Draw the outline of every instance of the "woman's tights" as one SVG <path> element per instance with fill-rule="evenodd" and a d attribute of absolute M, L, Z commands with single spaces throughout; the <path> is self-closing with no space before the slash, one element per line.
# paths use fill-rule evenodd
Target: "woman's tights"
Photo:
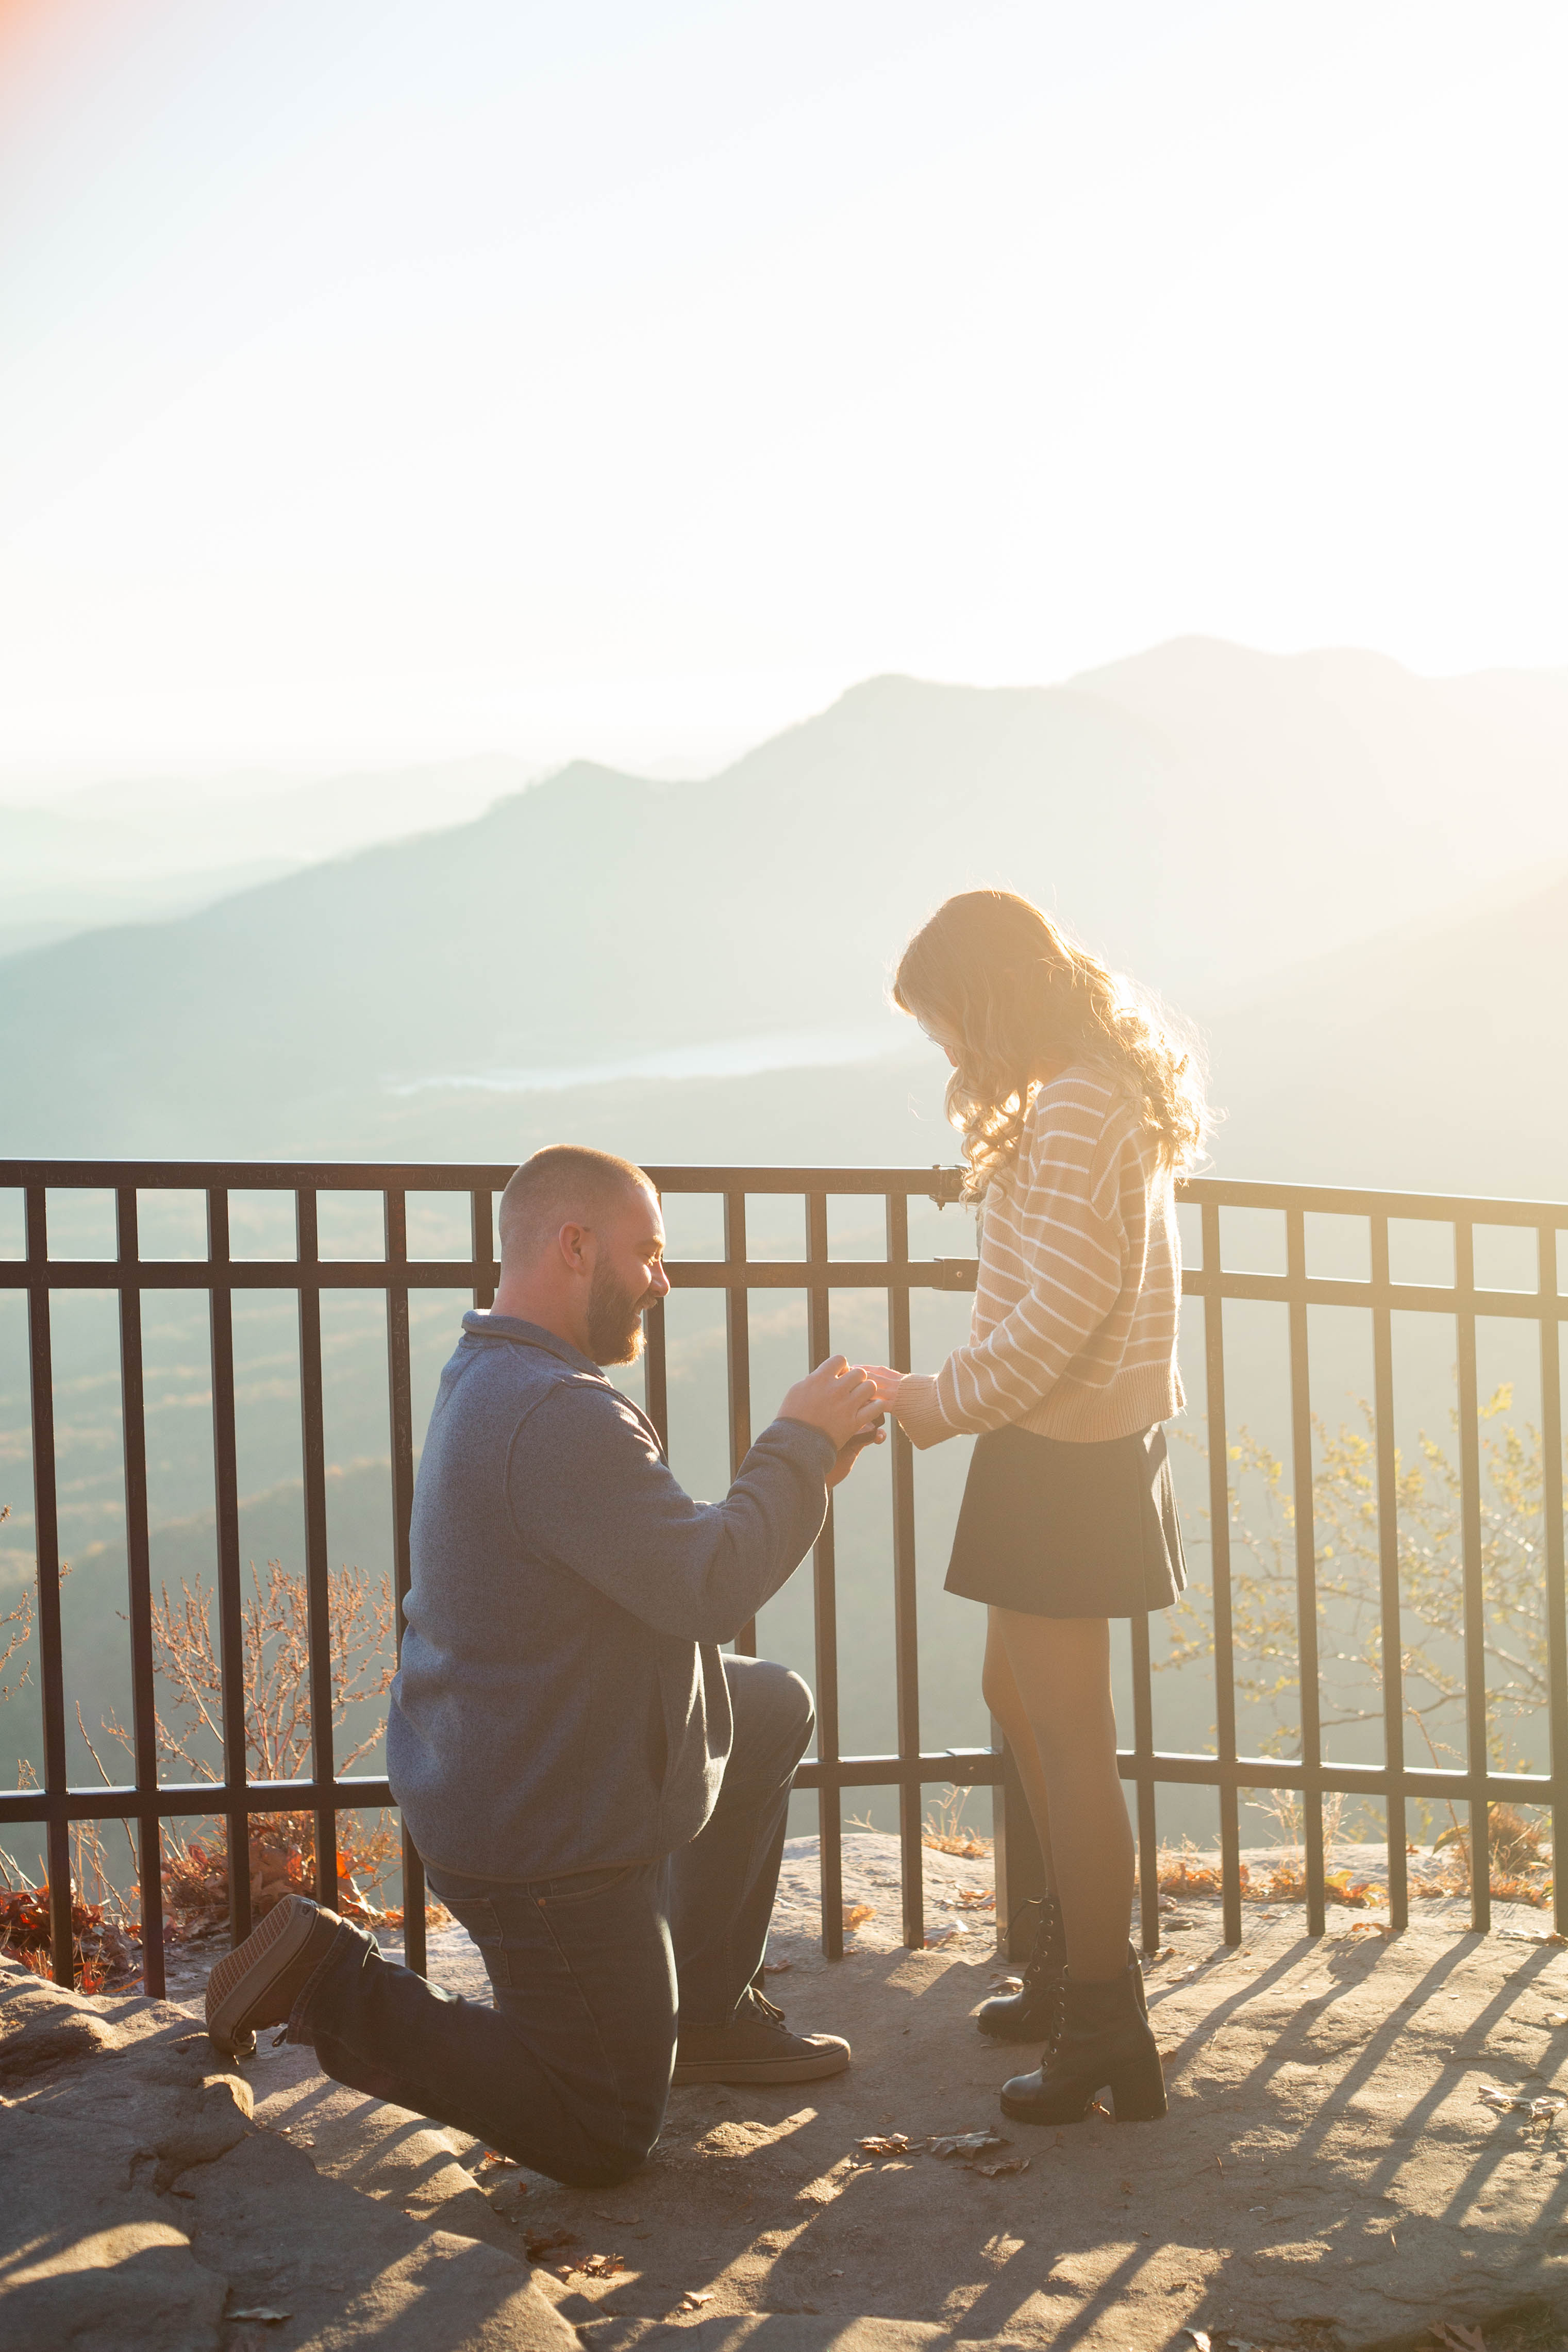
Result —
<path fill-rule="evenodd" d="M 990 1607 L 983 1692 L 1015 1755 L 1044 1857 L 1047 1877 L 1062 1910 L 1070 1973 L 1078 1981 L 1110 1981 L 1126 1970 L 1133 1876 L 1133 1843 L 1118 1769 L 1116 1730 L 1110 1680 L 1110 1630 L 1107 1619 L 1048 1619 Z"/>

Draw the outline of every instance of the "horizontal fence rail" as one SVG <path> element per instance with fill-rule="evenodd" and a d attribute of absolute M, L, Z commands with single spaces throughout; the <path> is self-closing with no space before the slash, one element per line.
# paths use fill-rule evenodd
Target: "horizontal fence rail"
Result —
<path fill-rule="evenodd" d="M 415 1448 L 409 1340 L 409 1295 L 423 1288 L 464 1289 L 484 1308 L 497 1284 L 493 1206 L 512 1170 L 497 1164 L 226 1163 L 0 1160 L 0 1186 L 24 1201 L 24 1253 L 0 1261 L 0 1288 L 26 1294 L 43 1785 L 0 1793 L 0 1825 L 37 1824 L 45 1832 L 54 1974 L 72 1981 L 70 1823 L 120 1820 L 134 1826 L 146 1989 L 163 1992 L 162 1824 L 198 1813 L 224 1820 L 230 1860 L 247 1854 L 249 1817 L 283 1811 L 313 1815 L 317 1896 L 336 1903 L 339 1813 L 393 1802 L 386 1779 L 334 1770 L 322 1383 L 321 1291 L 371 1289 L 385 1297 L 394 1583 L 399 1617 L 407 1591 Z M 1143 1941 L 1158 1944 L 1156 1788 L 1195 1785 L 1216 1791 L 1225 1936 L 1241 1937 L 1240 1800 L 1249 1789 L 1300 1792 L 1308 1931 L 1321 1934 L 1326 1909 L 1322 1797 L 1341 1791 L 1386 1805 L 1390 1923 L 1406 1924 L 1405 1801 L 1457 1802 L 1468 1808 L 1472 1926 L 1489 1927 L 1488 1807 L 1500 1801 L 1550 1809 L 1554 1839 L 1568 1817 L 1568 1656 L 1564 1601 L 1560 1255 L 1568 1205 L 1203 1179 L 1180 1188 L 1201 1224 L 1201 1252 L 1184 1274 L 1184 1294 L 1203 1300 L 1215 1708 L 1214 1753 L 1155 1748 L 1148 1621 L 1131 1623 L 1133 1742 L 1119 1759 L 1135 1799 Z M 1400 1639 L 1382 1645 L 1383 1762 L 1338 1761 L 1326 1755 L 1320 1706 L 1309 1312 L 1316 1307 L 1354 1307 L 1371 1315 L 1382 1623 L 1400 1625 L 1392 1320 L 1395 1312 L 1448 1317 L 1457 1332 L 1466 1763 L 1455 1769 L 1406 1764 Z M 832 1352 L 832 1292 L 878 1290 L 887 1297 L 889 1362 L 909 1370 L 910 1293 L 973 1290 L 973 1256 L 910 1256 L 910 1202 L 959 1200 L 957 1169 L 696 1166 L 650 1169 L 661 1195 L 712 1195 L 723 1203 L 723 1256 L 667 1265 L 673 1287 L 724 1293 L 730 1463 L 737 1470 L 752 1439 L 748 1295 L 774 1289 L 805 1293 L 810 1363 Z M 75 1786 L 68 1781 L 50 1294 L 76 1290 L 112 1293 L 119 1316 L 133 1779 L 126 1785 Z M 209 1307 L 223 1757 L 217 1780 L 159 1781 L 141 1311 L 144 1292 L 204 1292 Z M 998 1928 L 1005 1937 L 1044 1876 L 1013 1760 L 1003 1748 L 922 1748 L 917 1640 L 915 1500 L 912 1449 L 894 1432 L 890 1493 L 897 1753 L 841 1752 L 836 1565 L 831 1507 L 812 1560 L 818 1745 L 796 1785 L 819 1791 L 824 1948 L 843 1951 L 841 1793 L 849 1788 L 898 1790 L 905 1940 L 923 1944 L 922 1790 L 934 1783 L 994 1789 Z M 251 1779 L 247 1768 L 233 1310 L 237 1292 L 292 1292 L 299 1318 L 311 1775 L 285 1781 Z M 1300 1650 L 1300 1753 L 1293 1758 L 1237 1752 L 1224 1301 L 1274 1302 L 1288 1317 L 1297 1619 Z M 1545 1773 L 1505 1771 L 1489 1760 L 1476 1325 L 1481 1317 L 1535 1323 L 1540 1339 L 1542 1591 L 1547 1640 L 1549 1768 Z M 50 1256 L 49 1193 L 111 1194 L 116 1249 L 101 1259 Z M 148 1259 L 138 1245 L 142 1195 L 198 1194 L 206 1213 L 205 1255 Z M 239 1192 L 291 1197 L 296 1255 L 247 1260 L 231 1250 L 230 1197 Z M 380 1195 L 384 1255 L 342 1260 L 321 1254 L 318 1205 L 324 1194 Z M 1452 1229 L 1453 1282 L 1395 1282 L 1390 1272 L 1390 1222 L 1403 1219 Z M 1276 1274 L 1225 1267 L 1220 1217 L 1227 1209 L 1280 1213 L 1286 1266 Z M 1369 1274 L 1360 1281 L 1307 1272 L 1307 1217 L 1361 1218 L 1370 1235 Z M 1523 1228 L 1537 1238 L 1532 1289 L 1477 1286 L 1473 1237 L 1478 1227 Z M 446 1194 L 464 1202 L 470 1242 L 466 1257 L 409 1256 L 409 1194 Z M 747 1200 L 771 1193 L 805 1202 L 805 1255 L 764 1261 L 747 1252 Z M 828 1202 L 848 1195 L 882 1202 L 886 1256 L 850 1262 L 829 1254 Z M 663 1305 L 647 1314 L 644 1375 L 649 1416 L 668 1437 L 668 1367 Z M 423 1869 L 403 1834 L 405 1958 L 426 1968 Z M 230 1935 L 250 1929 L 249 1869 L 229 1867 Z M 1555 1875 L 1556 1929 L 1568 1934 L 1568 1880 Z"/>

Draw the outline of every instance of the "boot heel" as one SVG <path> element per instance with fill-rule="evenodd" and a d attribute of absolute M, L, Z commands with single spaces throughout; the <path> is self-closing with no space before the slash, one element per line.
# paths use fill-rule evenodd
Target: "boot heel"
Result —
<path fill-rule="evenodd" d="M 1116 2123 L 1157 2120 L 1166 2116 L 1168 2104 L 1158 2052 L 1151 2050 L 1146 2056 L 1126 2065 L 1110 2080 Z"/>

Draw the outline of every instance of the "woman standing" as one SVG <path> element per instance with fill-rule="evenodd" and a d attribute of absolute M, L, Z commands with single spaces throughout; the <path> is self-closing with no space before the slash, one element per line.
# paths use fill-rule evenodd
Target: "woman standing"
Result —
<path fill-rule="evenodd" d="M 1041 2066 L 1005 2085 L 1002 2108 L 1017 2120 L 1058 2124 L 1080 2119 L 1109 2085 L 1118 2120 L 1148 2120 L 1166 2112 L 1162 2073 L 1129 1936 L 1133 1873 L 1132 1836 L 1119 1779 L 1108 1622 L 1170 1606 L 1186 1581 L 1162 1423 L 1184 1402 L 1176 1363 L 1180 1269 L 1173 1185 L 1200 1147 L 1205 1114 L 1195 1058 L 1090 955 L 1074 947 L 1041 910 L 1013 893 L 981 890 L 951 898 L 910 943 L 899 967 L 893 999 L 949 1056 L 948 1117 L 963 1131 L 967 1197 L 981 1204 L 980 1265 L 971 1338 L 933 1376 L 874 1371 L 883 1399 L 917 1447 L 977 1432 L 945 1589 L 988 1606 L 983 1692 L 1016 1759 L 1044 1856 L 1048 1889 L 1020 1994 L 984 2004 L 976 2021 L 995 2039 L 1047 2042 Z"/>

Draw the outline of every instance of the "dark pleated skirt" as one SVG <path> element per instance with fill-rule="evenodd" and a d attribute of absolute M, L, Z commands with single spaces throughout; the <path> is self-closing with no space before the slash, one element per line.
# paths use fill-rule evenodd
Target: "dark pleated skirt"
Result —
<path fill-rule="evenodd" d="M 983 1434 L 974 1446 L 944 1587 L 949 1592 L 987 1604 L 1048 1618 L 1131 1618 L 1171 1606 L 1187 1580 L 1164 1433 L 1159 1425 L 1122 1438 L 1086 1444 L 1066 1442 L 1010 1427 Z"/>

